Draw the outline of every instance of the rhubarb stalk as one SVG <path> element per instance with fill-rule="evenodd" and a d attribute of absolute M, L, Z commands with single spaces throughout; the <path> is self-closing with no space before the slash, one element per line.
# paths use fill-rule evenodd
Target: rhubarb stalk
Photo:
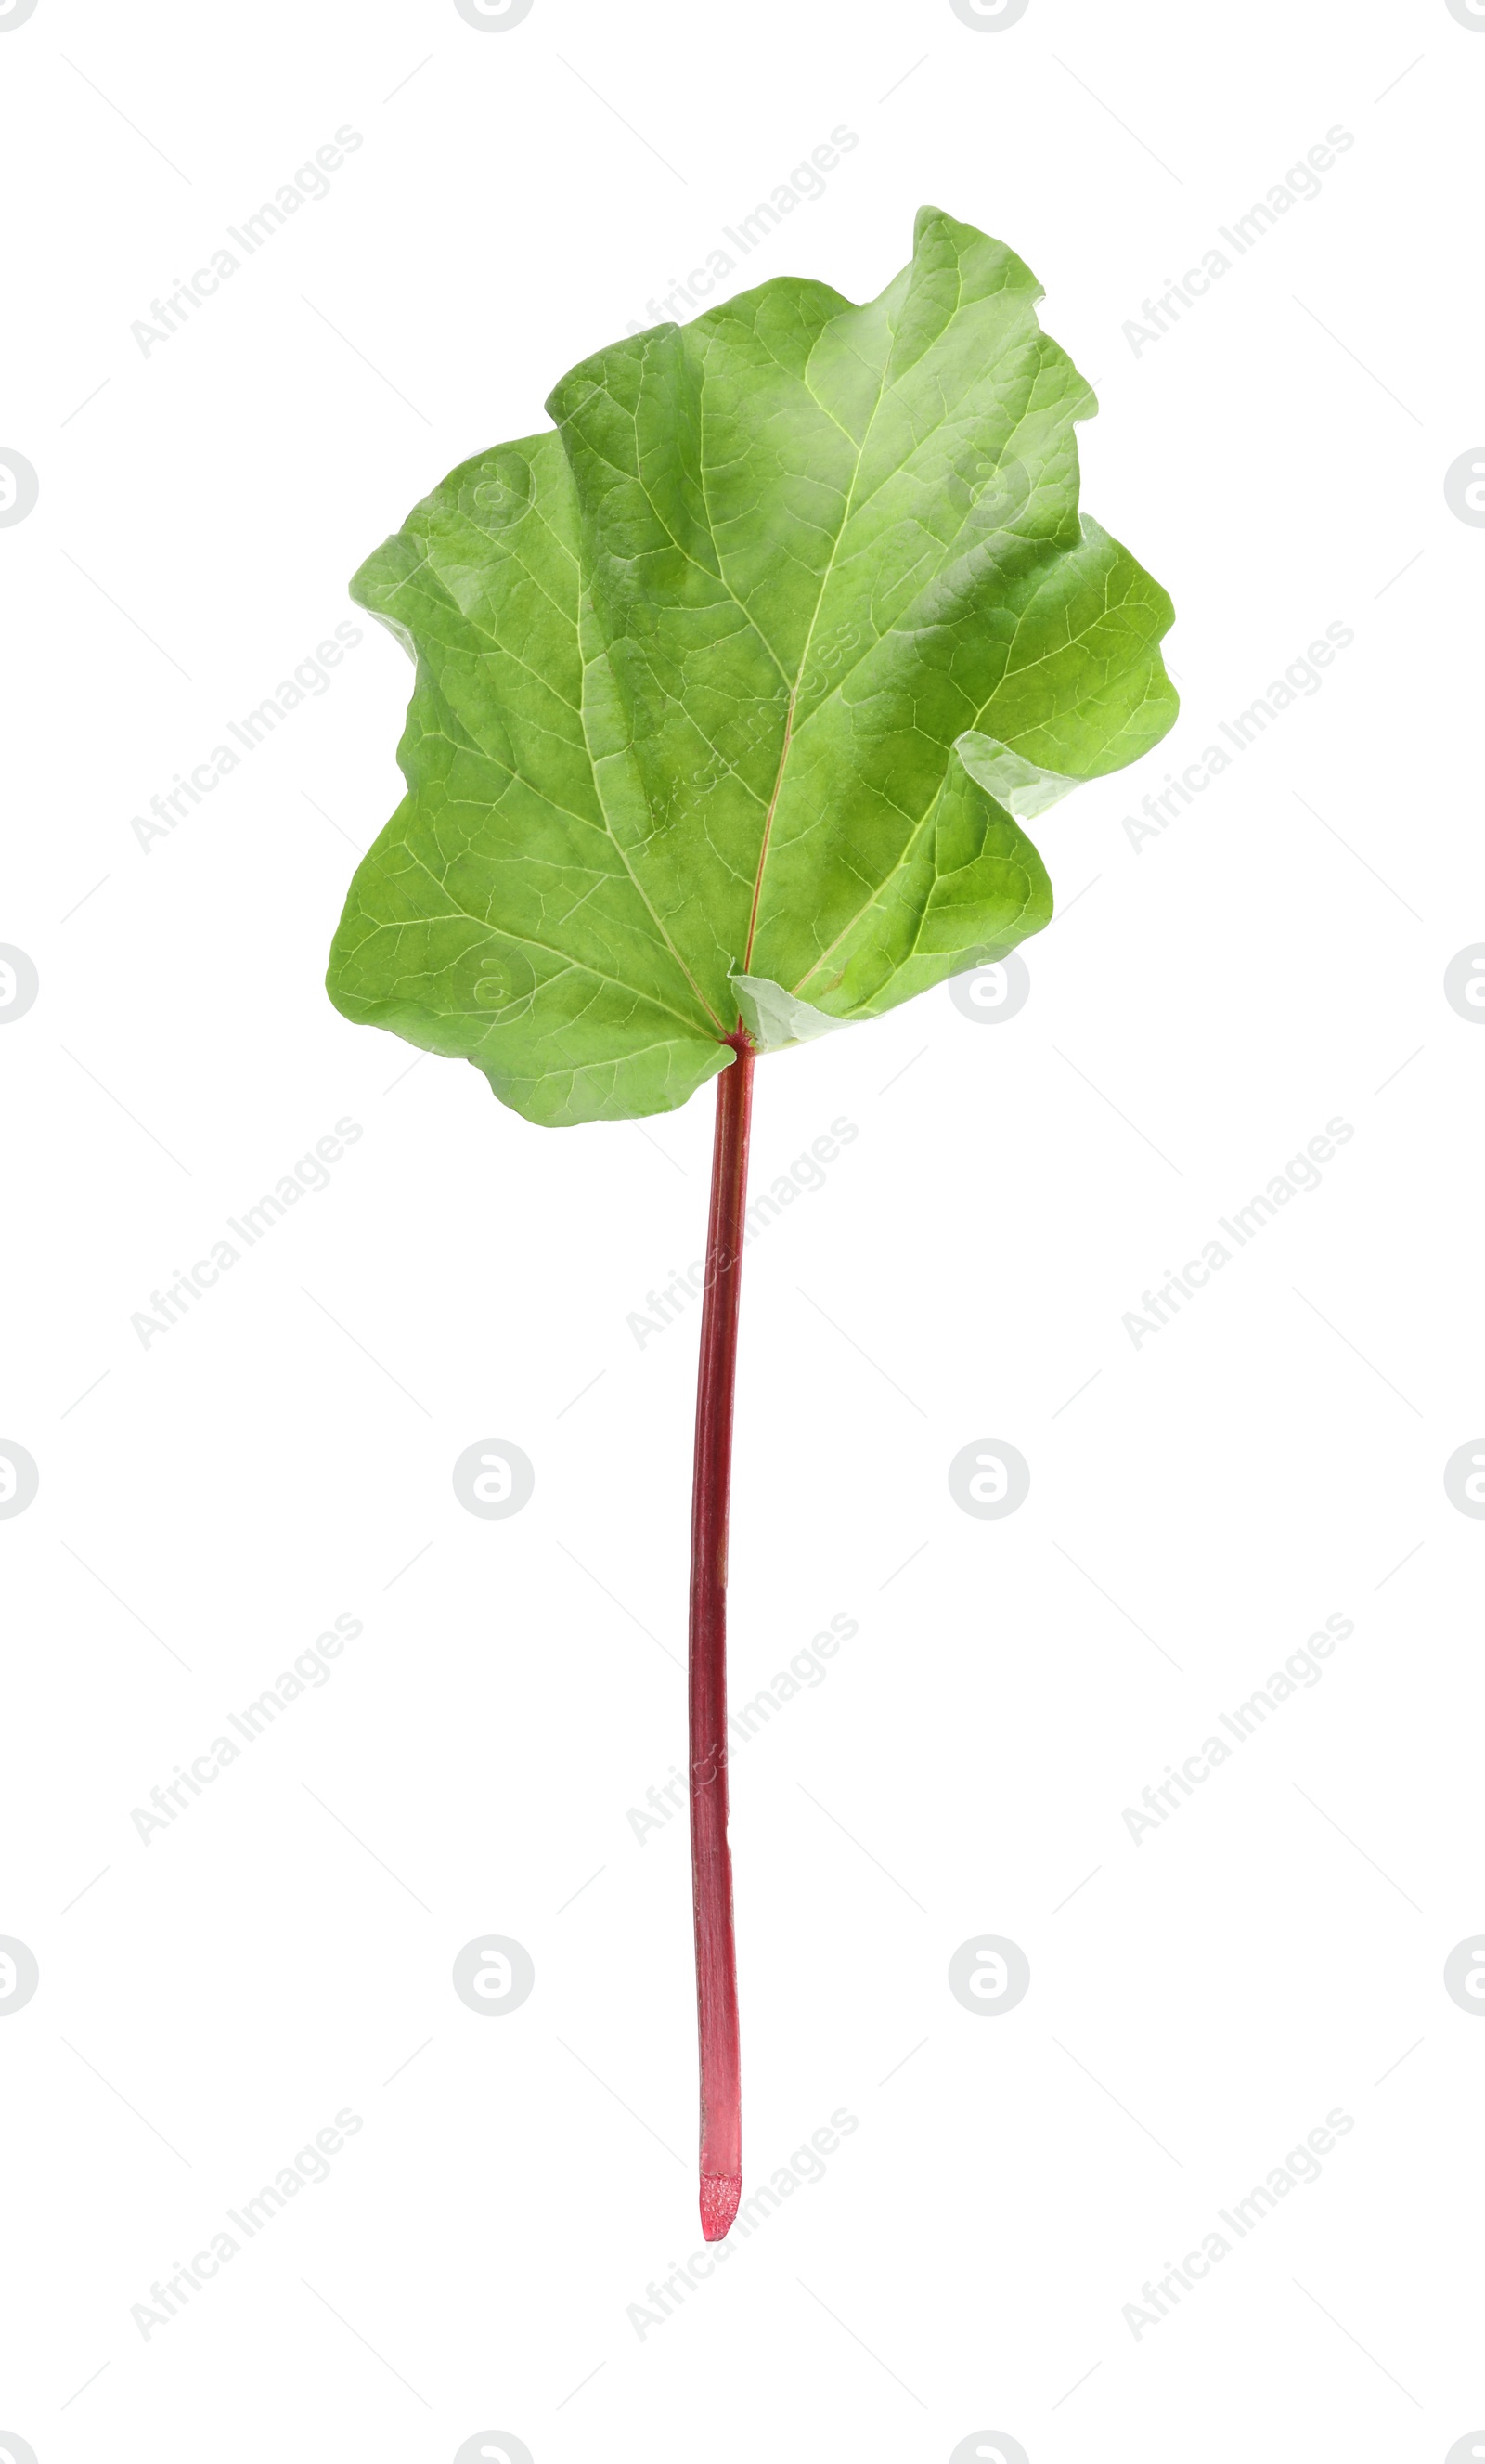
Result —
<path fill-rule="evenodd" d="M 726 1675 L 726 1590 L 733 1404 L 754 1050 L 742 1028 L 731 1039 L 738 1059 L 719 1074 L 698 1371 L 689 1617 L 689 1787 L 700 2076 L 700 2211 L 705 2239 L 721 2240 L 735 2217 L 741 2191 L 740 2056 L 731 1859 L 728 1837 L 728 1757 Z"/>

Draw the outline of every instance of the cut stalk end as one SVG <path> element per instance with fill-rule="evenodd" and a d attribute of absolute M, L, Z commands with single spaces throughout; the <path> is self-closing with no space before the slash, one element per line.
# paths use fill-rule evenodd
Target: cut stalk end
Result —
<path fill-rule="evenodd" d="M 736 2217 L 742 2188 L 740 2175 L 719 2176 L 703 2173 L 700 2178 L 700 2211 L 704 2238 L 709 2243 L 723 2239 Z"/>

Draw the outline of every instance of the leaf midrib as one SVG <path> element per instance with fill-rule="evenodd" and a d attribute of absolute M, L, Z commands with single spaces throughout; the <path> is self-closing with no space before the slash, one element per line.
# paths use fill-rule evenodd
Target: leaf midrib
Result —
<path fill-rule="evenodd" d="M 849 524 L 855 501 L 856 489 L 867 445 L 885 391 L 892 356 L 890 344 L 884 356 L 875 400 L 856 451 L 845 505 L 820 583 L 788 702 L 778 765 L 760 844 L 741 974 L 750 972 L 764 874 L 771 844 L 773 823 L 782 786 L 793 737 L 795 709 L 823 600 L 835 567 L 840 545 Z M 702 448 L 701 466 L 706 473 L 705 437 L 706 415 L 704 368 L 701 407 Z M 898 327 L 888 319 L 890 341 L 895 344 Z"/>

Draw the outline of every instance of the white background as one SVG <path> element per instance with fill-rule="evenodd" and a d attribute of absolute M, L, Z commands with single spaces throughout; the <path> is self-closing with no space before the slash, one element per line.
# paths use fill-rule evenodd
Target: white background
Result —
<path fill-rule="evenodd" d="M 36 1502 L 4 1525 L 3 1931 L 35 1951 L 41 1989 L 0 2027 L 6 2141 L 3 2430 L 41 2459 L 432 2459 L 503 2430 L 535 2458 L 927 2458 L 997 2430 L 1036 2463 L 1442 2458 L 1481 2422 L 1481 2027 L 1443 1991 L 1444 1958 L 1483 1918 L 1479 1527 L 1445 1498 L 1443 1463 L 1482 1429 L 1477 1087 L 1485 1042 L 1443 999 L 1446 961 L 1485 934 L 1477 776 L 1480 533 L 1449 511 L 1443 473 L 1481 437 L 1476 163 L 1485 40 L 1438 0 L 1211 11 L 1047 0 L 990 33 L 933 5 L 549 1 L 492 36 L 440 0 L 272 0 L 247 10 L 48 0 L 0 39 L 7 352 L 0 436 L 40 473 L 36 510 L 0 534 L 9 850 L 0 937 L 34 958 L 41 995 L 4 1033 L 10 1303 L 0 1430 L 40 1464 Z M 1009 240 L 1046 284 L 1044 321 L 1099 386 L 1083 501 L 1172 591 L 1183 715 L 1167 745 L 1037 827 L 1060 903 L 1014 1022 L 971 1023 L 944 993 L 758 1067 L 755 1184 L 845 1116 L 858 1139 L 748 1252 L 732 1547 L 733 1688 L 750 1696 L 838 1612 L 861 1631 L 733 1765 L 749 2188 L 844 2107 L 855 2134 L 658 2327 L 626 2315 L 697 2249 L 688 1877 L 681 1818 L 638 1844 L 625 1814 L 685 1759 L 684 1639 L 695 1312 L 639 1349 L 625 1317 L 703 1245 L 711 1096 L 652 1124 L 541 1132 L 495 1105 L 481 1076 L 341 1021 L 320 986 L 346 880 L 394 803 L 406 661 L 375 625 L 320 694 L 147 854 L 130 825 L 346 616 L 349 573 L 454 462 L 536 427 L 557 376 L 631 323 L 840 125 L 860 143 L 726 286 L 805 273 L 867 297 L 904 262 L 925 199 Z M 129 1817 L 342 1612 L 365 1626 L 333 1674 L 145 1847 Z M 1213 1780 L 1136 1846 L 1121 1815 L 1335 1612 L 1356 1632 Z M 147 2341 L 130 2312 L 343 2106 L 364 2123 L 332 2168 Z M 1122 821 L 1335 622 L 1355 642 L 1192 808 L 1136 853 Z M 1355 1129 L 1332 1164 L 1160 1332 L 1135 1348 L 1121 1320 L 1336 1115 Z M 147 1350 L 129 1321 L 343 1116 L 364 1131 L 330 1177 Z M 129 327 L 345 124 L 362 146 L 174 339 L 142 355 Z M 1329 2158 L 1158 2325 L 1135 2337 L 1122 2311 L 1337 2106 L 1355 2120 Z M 1122 327 L 1337 124 L 1355 144 L 1171 332 L 1135 353 Z M 949 1994 L 948 1960 L 978 1926 L 1024 1947 L 1033 1987 L 1015 2013 L 973 2016 Z M 496 2022 L 454 1997 L 451 1960 L 483 1925 L 530 1947 L 536 1991 Z M 527 1450 L 536 1493 L 514 1520 L 476 1522 L 452 1494 L 454 1456 L 489 1435 Z M 1032 1492 L 1009 1521 L 971 1520 L 949 1496 L 950 1457 L 991 1435 L 1025 1453 Z"/>

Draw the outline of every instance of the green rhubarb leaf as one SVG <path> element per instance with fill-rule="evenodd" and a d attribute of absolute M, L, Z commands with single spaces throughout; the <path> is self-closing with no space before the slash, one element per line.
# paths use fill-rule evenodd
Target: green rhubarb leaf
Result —
<path fill-rule="evenodd" d="M 502 1101 L 544 1125 L 643 1115 L 676 1107 L 730 1062 L 739 1023 L 765 1050 L 878 1013 L 1006 952 L 1050 920 L 1053 894 L 1039 855 L 1022 827 L 1075 784 L 1133 761 L 1167 733 L 1177 707 L 1158 649 L 1173 614 L 1166 592 L 1079 508 L 1075 424 L 1097 409 L 1091 389 L 1036 319 L 1037 279 L 1005 246 L 928 208 L 918 215 L 912 259 L 879 299 L 861 307 L 810 280 L 779 277 L 680 327 L 665 324 L 597 353 L 562 378 L 547 403 L 555 429 L 486 451 L 451 473 L 356 575 L 352 591 L 413 654 L 417 675 L 399 757 L 409 792 L 356 874 L 330 959 L 330 997 L 346 1015 L 480 1067 Z"/>

